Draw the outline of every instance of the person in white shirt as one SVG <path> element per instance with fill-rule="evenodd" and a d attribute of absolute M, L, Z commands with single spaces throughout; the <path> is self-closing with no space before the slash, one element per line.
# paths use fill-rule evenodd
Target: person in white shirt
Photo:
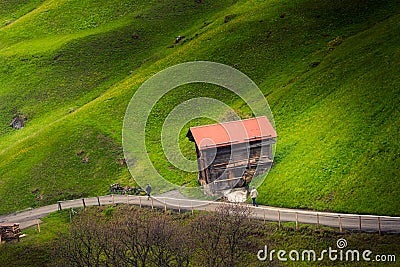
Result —
<path fill-rule="evenodd" d="M 259 207 L 258 206 L 258 205 L 256 201 L 256 199 L 258 196 L 258 192 L 254 186 L 252 186 L 251 188 L 250 195 L 251 199 L 252 197 L 252 202 L 253 206 Z"/>

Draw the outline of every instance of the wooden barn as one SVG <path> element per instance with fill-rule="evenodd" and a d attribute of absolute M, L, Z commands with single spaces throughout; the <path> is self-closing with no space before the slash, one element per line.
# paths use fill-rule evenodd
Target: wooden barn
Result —
<path fill-rule="evenodd" d="M 189 140 L 195 142 L 199 169 L 198 180 L 204 187 L 207 193 L 218 194 L 223 191 L 234 188 L 247 186 L 251 181 L 254 176 L 261 174 L 267 171 L 271 168 L 273 162 L 272 151 L 272 145 L 276 143 L 277 134 L 267 117 L 263 116 L 244 120 L 234 121 L 202 126 L 196 127 L 191 127 L 187 134 Z"/>

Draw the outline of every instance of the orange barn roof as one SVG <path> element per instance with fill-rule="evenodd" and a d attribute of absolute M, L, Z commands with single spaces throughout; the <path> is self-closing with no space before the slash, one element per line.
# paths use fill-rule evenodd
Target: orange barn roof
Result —
<path fill-rule="evenodd" d="M 258 140 L 276 138 L 277 134 L 272 125 L 265 115 L 260 117 L 236 121 L 227 122 L 209 125 L 195 127 L 191 127 L 187 135 L 193 142 L 194 140 L 200 150 L 212 147 L 217 147 L 253 141 Z"/>

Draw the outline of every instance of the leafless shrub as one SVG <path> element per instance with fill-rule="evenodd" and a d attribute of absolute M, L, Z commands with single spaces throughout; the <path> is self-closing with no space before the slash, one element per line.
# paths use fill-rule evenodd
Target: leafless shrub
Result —
<path fill-rule="evenodd" d="M 60 248 L 58 252 L 62 259 L 60 264 L 64 266 L 100 266 L 104 265 L 104 259 L 102 256 L 104 252 L 104 245 L 102 241 L 104 232 L 103 223 L 104 223 L 103 218 L 101 218 L 97 212 L 88 212 L 83 216 L 76 216 L 72 222 L 71 221 L 70 233 L 61 237 L 60 242 Z"/>
<path fill-rule="evenodd" d="M 241 261 L 243 255 L 242 251 L 245 247 L 247 243 L 246 237 L 249 230 L 249 216 L 251 211 L 247 206 L 240 204 L 226 204 L 218 207 L 214 213 L 204 213 L 194 220 L 192 226 L 197 240 L 198 250 L 196 262 L 200 264 L 199 266 L 234 266 Z"/>
<path fill-rule="evenodd" d="M 196 266 L 238 266 L 243 264 L 243 255 L 242 251 L 246 249 L 250 210 L 247 206 L 238 204 L 227 204 L 219 207 L 213 213 L 203 213 L 183 219 L 177 214 L 157 211 L 148 209 L 130 208 L 115 208 L 112 213 L 102 211 L 98 209 L 90 209 L 81 213 L 73 218 L 69 234 L 60 236 L 60 248 L 58 252 L 58 257 L 63 259 L 59 265 L 68 266 L 134 266 L 138 267 L 151 266 L 179 267 Z"/>

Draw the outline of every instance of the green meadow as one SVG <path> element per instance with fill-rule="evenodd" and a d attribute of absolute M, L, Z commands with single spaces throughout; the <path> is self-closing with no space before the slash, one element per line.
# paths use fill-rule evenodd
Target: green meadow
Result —
<path fill-rule="evenodd" d="M 138 87 L 155 73 L 176 64 L 191 61 L 213 61 L 233 66 L 247 75 L 260 87 L 272 110 L 278 135 L 274 166 L 259 188 L 259 202 L 266 205 L 365 214 L 400 215 L 400 186 L 398 182 L 400 175 L 400 2 L 393 0 L 344 1 L 340 0 L 268 0 L 264 1 L 220 0 L 123 1 L 87 0 L 11 0 L 0 3 L 0 214 L 52 204 L 59 200 L 108 194 L 109 185 L 116 182 L 134 186 L 135 182 L 123 161 L 122 128 L 126 108 Z M 168 162 L 161 148 L 161 129 L 165 119 L 175 106 L 191 98 L 210 97 L 224 102 L 244 119 L 253 116 L 246 103 L 227 89 L 203 84 L 192 84 L 177 88 L 166 95 L 156 104 L 147 122 L 146 140 L 149 156 L 160 174 L 178 185 L 196 185 L 197 174 L 182 172 Z M 185 126 L 180 135 L 180 145 L 185 156 L 195 159 L 195 146 L 185 138 L 186 130 L 191 126 L 212 122 L 198 119 Z M 16 114 L 27 117 L 25 128 L 17 131 L 8 125 Z M 176 44 L 177 36 L 186 36 Z"/>

